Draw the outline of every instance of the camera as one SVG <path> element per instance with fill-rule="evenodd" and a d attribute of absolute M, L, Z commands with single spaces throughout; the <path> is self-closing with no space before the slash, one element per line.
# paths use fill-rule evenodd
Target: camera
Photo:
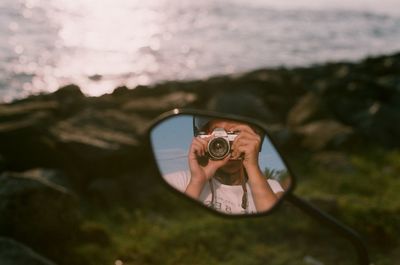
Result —
<path fill-rule="evenodd" d="M 207 150 L 208 156 L 213 160 L 221 160 L 223 159 L 230 154 L 231 150 L 231 145 L 234 140 L 238 135 L 237 133 L 233 132 L 228 132 L 226 131 L 222 128 L 215 128 L 211 134 L 209 135 L 202 133 L 198 134 L 200 138 L 206 138 L 211 137 L 211 138 L 208 143 Z"/>

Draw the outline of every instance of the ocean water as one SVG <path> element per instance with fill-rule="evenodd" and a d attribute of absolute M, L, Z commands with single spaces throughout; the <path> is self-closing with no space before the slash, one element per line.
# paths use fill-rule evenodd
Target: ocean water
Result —
<path fill-rule="evenodd" d="M 204 0 L 200 1 L 174 0 L 81 0 L 77 1 L 59 0 L 0 0 L 0 101 L 9 101 L 37 93 L 54 91 L 60 86 L 70 83 L 78 84 L 86 95 L 96 96 L 112 92 L 116 86 L 125 85 L 132 88 L 140 84 L 146 85 L 169 80 L 181 80 L 205 78 L 215 75 L 243 72 L 259 68 L 283 66 L 287 67 L 304 66 L 331 61 L 353 61 L 367 56 L 392 53 L 400 50 L 400 10 L 398 0 L 337 0 L 333 1 L 323 0 L 316 1 L 308 0 Z"/>

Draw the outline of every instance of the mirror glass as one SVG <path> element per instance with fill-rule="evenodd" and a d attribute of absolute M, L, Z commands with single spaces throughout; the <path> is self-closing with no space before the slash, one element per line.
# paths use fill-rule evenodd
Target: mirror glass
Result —
<path fill-rule="evenodd" d="M 170 117 L 157 124 L 151 131 L 151 141 L 153 152 L 161 174 L 166 183 L 185 195 L 198 201 L 203 205 L 221 213 L 237 215 L 262 213 L 272 208 L 289 188 L 291 184 L 291 178 L 286 167 L 277 151 L 263 130 L 253 124 L 216 117 L 186 115 L 182 114 Z"/>

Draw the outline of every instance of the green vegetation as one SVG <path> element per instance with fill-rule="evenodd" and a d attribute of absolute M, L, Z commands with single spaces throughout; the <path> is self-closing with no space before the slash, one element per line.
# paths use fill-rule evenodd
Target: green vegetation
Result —
<path fill-rule="evenodd" d="M 75 248 L 76 259 L 86 264 L 230 264 L 356 264 L 354 250 L 349 243 L 287 203 L 283 203 L 273 214 L 264 217 L 232 219 L 215 216 L 165 189 L 160 185 L 155 193 L 141 200 L 138 207 L 116 204 L 105 208 L 98 205 L 92 205 L 85 210 L 86 220 L 81 229 L 88 237 Z M 368 148 L 362 151 L 328 152 L 307 155 L 290 159 L 293 171 L 299 176 L 296 193 L 309 200 L 355 229 L 366 239 L 374 263 L 383 265 L 399 264 L 400 252 L 398 236 L 400 232 L 400 151 L 389 151 L 378 148 Z"/>
<path fill-rule="evenodd" d="M 396 150 L 389 151 L 379 148 L 369 148 L 346 154 L 347 165 L 340 165 L 335 169 L 334 165 L 320 165 L 314 168 L 309 165 L 303 169 L 301 175 L 308 176 L 301 180 L 297 192 L 303 196 L 326 205 L 330 205 L 326 209 L 343 221 L 360 232 L 366 240 L 370 248 L 373 259 L 376 264 L 398 264 L 400 250 L 398 237 L 400 230 L 400 152 Z M 314 161 L 319 159 L 314 156 Z"/>

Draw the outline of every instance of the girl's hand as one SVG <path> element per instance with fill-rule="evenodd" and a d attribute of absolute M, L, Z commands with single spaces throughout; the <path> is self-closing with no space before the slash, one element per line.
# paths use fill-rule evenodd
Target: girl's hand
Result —
<path fill-rule="evenodd" d="M 191 174 L 191 181 L 198 183 L 204 183 L 213 177 L 217 170 L 228 162 L 230 157 L 228 156 L 221 160 L 212 160 L 208 159 L 207 154 L 207 149 L 208 143 L 211 138 L 206 138 L 194 137 L 189 152 L 189 166 Z M 203 157 L 206 162 L 204 164 L 199 162 Z"/>
<path fill-rule="evenodd" d="M 235 139 L 232 145 L 232 152 L 231 159 L 238 159 L 242 158 L 244 167 L 248 170 L 255 167 L 259 169 L 259 152 L 261 145 L 261 137 L 250 127 L 246 125 L 238 125 L 229 129 L 232 131 L 238 131 L 239 135 Z"/>

